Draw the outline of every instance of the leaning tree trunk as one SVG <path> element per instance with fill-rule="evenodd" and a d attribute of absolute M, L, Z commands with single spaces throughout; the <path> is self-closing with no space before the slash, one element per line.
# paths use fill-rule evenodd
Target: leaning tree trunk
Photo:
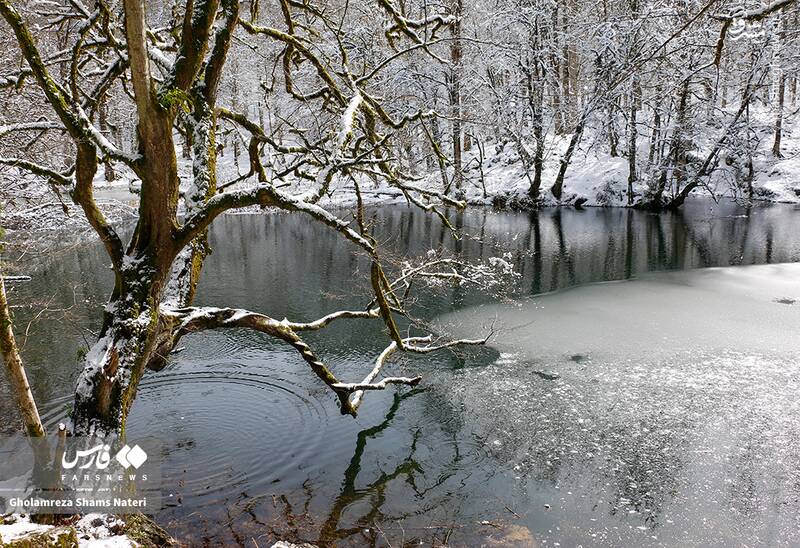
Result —
<path fill-rule="evenodd" d="M 136 171 L 142 182 L 138 222 L 128 248 L 118 261 L 115 286 L 105 312 L 104 322 L 99 338 L 86 355 L 83 369 L 77 381 L 72 418 L 73 434 L 87 434 L 98 432 L 123 432 L 126 418 L 135 396 L 136 389 L 148 362 L 153 359 L 159 333 L 163 328 L 158 309 L 177 252 L 172 233 L 175 219 L 178 188 L 177 164 L 172 136 L 172 117 L 158 105 L 146 104 L 147 116 L 139 122 L 140 159 Z M 97 167 L 96 158 L 87 153 L 82 155 L 80 149 L 76 166 L 76 188 L 91 193 L 91 182 Z"/>
<path fill-rule="evenodd" d="M 666 206 L 667 209 L 677 209 L 682 205 L 693 190 L 701 184 L 702 179 L 712 171 L 720 151 L 744 112 L 748 109 L 753 91 L 752 78 L 753 76 L 751 72 L 750 78 L 747 82 L 744 89 L 743 96 L 740 106 L 733 118 L 714 145 L 698 170 L 687 184 Z"/>
<path fill-rule="evenodd" d="M 167 327 L 160 319 L 159 306 L 171 272 L 172 263 L 176 253 L 170 232 L 165 227 L 174 216 L 164 209 L 170 203 L 153 199 L 152 194 L 162 188 L 165 193 L 170 189 L 165 183 L 177 190 L 177 172 L 171 135 L 164 134 L 161 157 L 155 161 L 146 161 L 147 169 L 139 170 L 138 174 L 142 179 L 142 199 L 140 203 L 140 218 L 131 243 L 117 274 L 115 287 L 106 308 L 103 326 L 98 340 L 85 356 L 82 371 L 77 382 L 72 417 L 73 434 L 87 434 L 98 432 L 123 432 L 126 418 L 135 396 L 137 386 L 148 363 L 157 358 L 156 351 L 158 341 Z"/>
<path fill-rule="evenodd" d="M 14 396 L 21 413 L 26 432 L 31 437 L 41 437 L 45 436 L 45 430 L 40 418 L 38 411 L 17 346 L 12 327 L 12 320 L 7 300 L 4 280 L 0 271 L 0 349 L 6 368 Z"/>
<path fill-rule="evenodd" d="M 83 369 L 77 383 L 72 418 L 73 433 L 124 432 L 126 418 L 135 397 L 137 386 L 146 369 L 159 369 L 163 367 L 176 342 L 174 321 L 161 317 L 160 306 L 166 302 L 173 306 L 188 306 L 192 301 L 207 247 L 204 232 L 184 249 L 173 237 L 171 228 L 177 196 L 164 201 L 145 198 L 160 188 L 164 193 L 177 192 L 177 169 L 174 144 L 170 132 L 161 134 L 160 154 L 138 173 L 142 178 L 142 200 L 140 204 L 140 219 L 119 271 L 114 289 L 107 305 L 103 326 L 98 340 L 85 356 Z M 211 171 L 198 166 L 204 172 L 194 178 L 209 186 L 201 187 L 196 183 L 193 189 L 214 187 L 213 155 L 214 147 L 213 135 L 215 123 L 205 121 L 194 125 L 205 129 L 192 132 L 195 151 L 200 147 L 211 156 Z M 189 193 L 187 203 L 197 196 Z M 204 192 L 196 203 L 202 203 Z M 154 158 L 147 153 L 143 158 Z"/>
<path fill-rule="evenodd" d="M 147 277 L 149 268 L 130 268 L 126 276 L 125 289 L 114 296 L 107 305 L 109 312 L 99 339 L 91 348 L 84 360 L 83 369 L 78 380 L 75 393 L 75 400 L 71 416 L 73 434 L 81 434 L 123 432 L 126 419 L 136 393 L 136 388 L 154 352 L 156 335 L 159 324 L 158 313 L 149 297 L 160 280 L 156 280 L 152 273 Z M 145 276 L 136 287 L 131 287 L 141 274 Z"/>
<path fill-rule="evenodd" d="M 582 136 L 589 113 L 588 107 L 583 113 L 580 118 L 560 163 L 560 166 L 554 183 L 551 188 L 552 195 L 560 202 L 563 192 L 563 185 L 566 172 L 571 162 L 573 155 Z"/>

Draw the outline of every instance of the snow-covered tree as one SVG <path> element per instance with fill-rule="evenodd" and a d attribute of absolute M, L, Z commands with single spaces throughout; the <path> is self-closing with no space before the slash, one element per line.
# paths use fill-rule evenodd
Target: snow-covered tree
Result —
<path fill-rule="evenodd" d="M 362 197 L 371 179 L 381 180 L 413 204 L 447 221 L 440 208 L 465 206 L 440 192 L 418 186 L 393 155 L 393 138 L 432 116 L 418 101 L 398 102 L 389 86 L 396 65 L 412 57 L 436 60 L 432 45 L 453 25 L 454 15 L 434 10 L 415 17 L 391 1 L 318 4 L 286 0 L 271 6 L 241 5 L 239 0 L 188 0 L 174 4 L 146 4 L 143 0 L 43 2 L 21 4 L 0 0 L 0 12 L 13 36 L 16 73 L 3 74 L 3 84 L 20 107 L 20 114 L 0 128 L 0 134 L 56 144 L 63 153 L 53 157 L 17 146 L 18 155 L 0 157 L 0 164 L 32 172 L 77 205 L 105 247 L 115 280 L 99 338 L 86 355 L 76 388 L 71 428 L 74 433 L 121 432 L 145 368 L 160 369 L 181 336 L 206 329 L 245 328 L 263 332 L 294 347 L 313 371 L 338 397 L 342 412 L 355 415 L 365 392 L 397 384 L 415 385 L 419 377 L 380 377 L 383 364 L 396 352 L 427 353 L 461 344 L 481 344 L 485 339 L 444 341 L 425 331 L 402 334 L 397 319 L 406 317 L 410 288 L 425 280 L 492 285 L 500 272 L 437 256 L 390 271 L 372 232 L 373 226 L 365 214 Z M 191 306 L 208 248 L 207 228 L 220 214 L 247 206 L 293 211 L 329 228 L 370 258 L 373 299 L 360 310 L 341 310 L 311 321 L 275 319 L 257 311 Z M 381 321 L 389 334 L 388 346 L 358 382 L 342 382 L 301 336 L 340 321 Z M 104 162 L 140 181 L 137 221 L 127 243 L 95 202 L 92 190 Z M 241 138 L 247 143 L 249 186 L 218 181 L 221 142 Z M 335 213 L 319 204 L 324 197 L 346 191 L 356 195 L 356 204 L 349 212 Z M 182 174 L 176 155 L 182 138 L 191 160 L 191 173 Z M 225 77 L 232 58 L 252 69 Z M 24 104 L 43 103 L 34 119 L 23 117 Z M 135 135 L 126 135 L 119 118 L 132 118 Z M 369 47 L 377 39 L 385 45 Z"/>

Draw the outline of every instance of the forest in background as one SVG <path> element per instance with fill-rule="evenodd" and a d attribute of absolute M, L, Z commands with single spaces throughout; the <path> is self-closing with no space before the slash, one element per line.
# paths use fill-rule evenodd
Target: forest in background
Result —
<path fill-rule="evenodd" d="M 366 162 L 334 170 L 322 200 L 353 203 L 357 198 L 348 179 L 359 178 L 363 200 L 376 202 L 407 198 L 391 182 L 392 176 L 470 202 L 531 206 L 557 204 L 630 205 L 654 208 L 677 207 L 694 188 L 747 201 L 758 199 L 789 201 L 797 198 L 798 147 L 791 132 L 797 114 L 798 10 L 795 2 L 588 1 L 392 2 L 280 2 L 259 6 L 257 0 L 242 6 L 218 92 L 217 167 L 220 188 L 243 187 L 267 180 L 302 190 L 316 184 L 316 158 L 336 155 L 327 144 L 337 138 L 348 103 L 332 100 L 319 89 L 320 74 L 358 86 L 380 101 L 380 147 L 393 172 Z M 134 154 L 137 147 L 133 92 L 119 47 L 85 23 L 92 11 L 121 15 L 121 2 L 80 3 L 74 0 L 21 2 L 19 8 L 34 27 L 44 63 L 60 85 L 81 100 L 98 132 L 124 154 Z M 3 109 L 0 118 L 0 191 L 10 210 L 35 215 L 44 209 L 68 207 L 69 197 L 54 198 L 47 173 L 29 169 L 28 161 L 68 174 L 74 162 L 74 147 L 38 88 L 10 30 L 3 24 L 0 81 Z M 182 15 L 181 4 L 158 1 L 146 4 L 148 50 L 157 79 L 166 78 L 176 54 Z M 185 112 L 176 118 L 175 131 L 183 189 L 190 185 L 193 153 L 188 99 L 176 96 Z M 137 189 L 137 176 L 109 152 L 95 178 L 95 185 L 121 184 Z M 364 154 L 355 138 L 343 156 Z M 297 10 L 299 18 L 286 17 L 287 10 Z M 266 31 L 272 42 L 255 39 Z M 376 124 L 364 117 L 357 124 Z"/>

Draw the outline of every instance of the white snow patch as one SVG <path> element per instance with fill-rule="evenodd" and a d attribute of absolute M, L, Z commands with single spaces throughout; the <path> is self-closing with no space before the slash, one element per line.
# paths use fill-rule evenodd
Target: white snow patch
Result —
<path fill-rule="evenodd" d="M 22 538 L 28 535 L 41 533 L 46 531 L 52 529 L 52 526 L 36 524 L 31 522 L 29 515 L 18 515 L 13 523 L 0 525 L 0 542 L 8 542 Z"/>
<path fill-rule="evenodd" d="M 94 513 L 85 515 L 73 525 L 76 531 L 80 548 L 133 548 L 139 545 L 125 535 L 114 534 L 113 530 L 121 528 L 125 522 L 114 516 Z M 56 529 L 56 526 L 32 523 L 28 514 L 16 514 L 9 517 L 14 521 L 0 526 L 0 543 L 19 540 L 31 535 L 44 533 Z"/>

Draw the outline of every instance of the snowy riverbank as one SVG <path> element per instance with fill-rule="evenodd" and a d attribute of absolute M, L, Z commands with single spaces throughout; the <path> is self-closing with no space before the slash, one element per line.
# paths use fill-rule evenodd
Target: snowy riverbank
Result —
<path fill-rule="evenodd" d="M 548 136 L 545 143 L 540 198 L 540 206 L 627 207 L 628 161 L 627 157 L 610 155 L 605 147 L 596 147 L 597 133 L 587 129 L 579 144 L 565 173 L 562 200 L 556 200 L 549 190 L 555 180 L 571 136 Z M 530 203 L 527 198 L 533 175 L 531 167 L 526 168 L 520 157 L 518 144 L 508 141 L 504 143 L 475 143 L 464 155 L 462 197 L 472 206 L 527 207 Z M 754 202 L 800 203 L 800 129 L 794 124 L 785 126 L 782 158 L 776 158 L 771 155 L 768 124 L 764 123 L 764 134 L 753 156 L 752 188 Z M 18 232 L 76 230 L 89 229 L 88 224 L 79 208 L 66 196 L 56 197 L 43 186 L 39 191 L 16 204 L 10 204 L 4 212 L 2 223 L 7 230 Z M 112 225 L 136 219 L 139 182 L 130 171 L 120 167 L 115 181 L 107 182 L 99 171 L 95 184 L 95 200 Z M 723 150 L 713 171 L 691 195 L 696 196 L 745 201 L 748 180 L 740 160 Z M 361 182 L 362 198 L 366 204 L 383 205 L 407 203 L 402 193 L 385 182 L 368 179 Z M 648 165 L 648 142 L 643 138 L 638 151 L 637 179 L 632 188 L 637 201 L 647 194 L 648 187 L 660 173 L 658 166 Z M 230 153 L 218 159 L 218 185 L 242 178 L 248 168 L 246 154 L 240 154 L 238 160 Z M 323 207 L 345 207 L 354 205 L 357 199 L 350 182 L 333 180 L 329 193 L 319 202 Z M 443 186 L 442 175 L 437 169 L 418 177 L 414 185 L 441 193 Z M 710 130 L 707 135 L 697 137 L 698 148 L 694 152 L 695 158 L 703 158 L 713 144 L 714 134 Z M 192 166 L 189 160 L 179 159 L 180 176 L 186 186 L 191 179 Z M 281 189 L 298 195 L 308 189 L 309 182 L 301 179 Z M 246 178 L 229 189 L 243 189 L 256 185 L 255 178 Z M 533 144 L 523 143 L 527 153 L 533 156 Z M 236 211 L 250 213 L 261 211 L 256 207 Z M 452 179 L 452 168 L 446 168 L 446 175 Z"/>
<path fill-rule="evenodd" d="M 59 546 L 85 548 L 140 548 L 177 546 L 181 545 L 150 520 L 142 516 L 134 516 L 124 520 L 116 516 L 96 514 L 88 514 L 82 517 L 76 516 L 74 523 L 59 525 L 45 525 L 32 522 L 30 516 L 13 514 L 8 516 L 0 516 L 0 548 L 43 548 L 53 546 Z M 300 545 L 279 541 L 270 548 L 315 548 L 308 544 Z"/>
<path fill-rule="evenodd" d="M 50 546 L 65 546 L 85 548 L 130 548 L 142 546 L 170 546 L 177 545 L 168 534 L 144 516 L 132 516 L 125 519 L 111 515 L 89 514 L 82 516 L 75 516 L 74 521 L 66 520 L 63 524 L 53 525 L 46 525 L 34 523 L 29 515 L 12 514 L 7 516 L 0 516 L 0 547 L 6 548 L 21 547 L 32 548 Z"/>

